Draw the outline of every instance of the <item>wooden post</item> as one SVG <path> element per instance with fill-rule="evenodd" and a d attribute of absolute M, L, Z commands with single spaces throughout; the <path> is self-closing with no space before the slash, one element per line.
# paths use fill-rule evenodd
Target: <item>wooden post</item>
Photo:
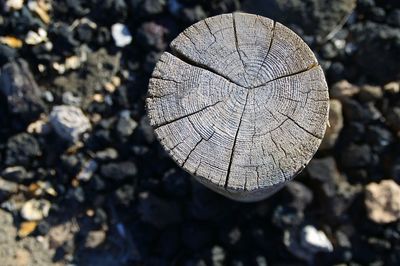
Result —
<path fill-rule="evenodd" d="M 300 172 L 310 160 L 319 147 L 325 131 L 328 117 L 328 90 L 324 75 L 313 53 L 300 37 L 283 25 L 263 17 L 242 13 L 233 13 L 208 18 L 193 25 L 180 34 L 171 44 L 173 55 L 167 52 L 162 55 L 156 66 L 149 84 L 149 90 L 146 102 L 150 121 L 160 142 L 178 164 L 209 188 L 235 200 L 252 201 L 263 199 L 275 192 Z"/>

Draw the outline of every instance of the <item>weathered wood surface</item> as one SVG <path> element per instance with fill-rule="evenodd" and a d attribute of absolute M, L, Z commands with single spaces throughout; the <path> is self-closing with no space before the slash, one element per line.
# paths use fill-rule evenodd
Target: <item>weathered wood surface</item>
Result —
<path fill-rule="evenodd" d="M 267 18 L 243 13 L 234 13 L 208 18 L 193 25 L 180 34 L 171 44 L 174 55 L 166 52 L 161 56 L 150 81 L 147 108 L 150 121 L 159 140 L 175 161 L 187 171 L 191 173 L 201 182 L 216 191 L 236 200 L 247 201 L 259 200 L 266 197 L 277 190 L 299 173 L 310 160 L 319 147 L 326 128 L 329 96 L 324 74 L 313 53 L 300 37 L 284 26 Z"/>

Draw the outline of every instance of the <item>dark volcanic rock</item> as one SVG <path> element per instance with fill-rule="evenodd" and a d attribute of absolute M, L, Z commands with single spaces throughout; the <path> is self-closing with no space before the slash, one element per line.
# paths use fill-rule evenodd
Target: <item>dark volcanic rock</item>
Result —
<path fill-rule="evenodd" d="M 343 167 L 348 168 L 355 168 L 368 166 L 372 161 L 372 155 L 371 148 L 367 145 L 358 145 L 352 144 L 343 150 L 341 154 L 341 160 Z"/>
<path fill-rule="evenodd" d="M 371 145 L 374 151 L 382 151 L 382 149 L 386 147 L 392 143 L 393 142 L 393 138 L 391 132 L 385 128 L 373 125 L 368 127 L 366 133 L 366 139 Z"/>
<path fill-rule="evenodd" d="M 301 183 L 294 181 L 289 183 L 283 190 L 282 193 L 284 198 L 287 199 L 287 203 L 282 205 L 277 206 L 274 211 L 272 220 L 275 225 L 280 227 L 285 228 L 289 226 L 294 226 L 298 225 L 302 223 L 304 218 L 304 211 L 307 206 L 311 203 L 313 198 L 313 194 L 311 190 Z"/>
<path fill-rule="evenodd" d="M 355 43 L 358 48 L 356 55 L 356 61 L 361 70 L 367 75 L 378 81 L 390 81 L 400 78 L 400 68 L 398 62 L 400 62 L 400 28 L 396 28 L 381 24 L 377 24 L 372 22 L 366 22 L 368 23 L 354 25 L 351 29 L 356 41 Z"/>
<path fill-rule="evenodd" d="M 333 180 L 337 177 L 334 176 L 338 174 L 336 167 L 335 159 L 331 157 L 327 157 L 329 158 L 317 159 L 312 159 L 307 167 L 307 171 L 309 172 L 311 178 L 318 180 L 322 182 L 328 182 Z"/>
<path fill-rule="evenodd" d="M 318 41 L 322 41 L 327 38 L 329 34 L 340 28 L 355 7 L 357 1 L 353 0 L 325 1 L 319 0 L 288 0 L 284 1 L 272 0 L 259 1 L 255 0 L 246 0 L 244 5 L 244 9 L 252 13 L 263 15 L 270 18 L 278 21 L 290 27 L 291 25 L 301 29 L 306 35 L 314 35 Z"/>
<path fill-rule="evenodd" d="M 26 121 L 32 120 L 45 110 L 44 104 L 41 98 L 41 91 L 38 86 L 31 73 L 27 62 L 22 59 L 18 59 L 17 61 L 9 63 L 3 66 L 0 72 L 0 91 L 7 98 L 8 108 L 11 114 L 16 115 Z"/>
<path fill-rule="evenodd" d="M 387 23 L 392 26 L 399 28 L 400 26 L 400 9 L 395 9 L 390 12 L 387 17 Z"/>
<path fill-rule="evenodd" d="M 345 118 L 349 121 L 353 121 L 366 122 L 373 119 L 373 115 L 372 114 L 366 105 L 360 103 L 355 100 L 351 99 L 345 99 L 342 101 L 343 107 L 343 111 Z"/>
<path fill-rule="evenodd" d="M 42 256 L 24 245 L 38 236 L 51 240 L 46 255 L 54 255 L 53 263 L 65 265 L 237 265 L 400 265 L 400 223 L 376 224 L 369 219 L 363 201 L 369 183 L 390 179 L 400 184 L 400 100 L 399 96 L 400 64 L 400 0 L 71 0 L 47 1 L 0 0 L 0 207 L 15 215 L 11 235 L 5 231 L 0 234 L 0 247 L 3 238 L 30 232 L 31 236 L 18 240 L 22 254 Z M 241 5 L 250 8 L 252 12 L 270 17 L 294 30 L 309 44 L 325 73 L 330 91 L 330 123 L 320 148 L 303 173 L 272 197 L 257 203 L 237 203 L 218 194 L 197 182 L 176 165 L 159 143 L 146 115 L 145 100 L 150 76 L 162 53 L 169 50 L 168 44 L 189 25 L 203 18 L 238 11 Z M 31 199 L 51 204 L 49 215 L 42 220 L 26 223 L 19 215 L 21 207 Z M 81 115 L 54 115 L 50 111 L 61 105 L 74 106 L 83 112 L 88 129 L 60 138 L 78 125 Z M 17 261 L 23 256 L 8 247 L 0 251 L 0 266 L 12 259 Z M 44 38 L 40 44 L 26 43 L 37 32 Z M 2 8 L 11 5 L 21 5 L 16 8 Z M 30 263 L 13 263 L 9 265 L 26 265 Z M 80 140 L 71 144 L 66 139 Z M 68 127 L 60 127 L 55 120 Z M 245 62 L 248 55 L 241 53 Z"/>
<path fill-rule="evenodd" d="M 167 44 L 164 39 L 166 32 L 167 34 L 167 29 L 161 25 L 154 22 L 145 22 L 139 29 L 137 34 L 137 38 L 139 42 L 142 45 L 147 49 L 155 49 L 159 51 L 160 51 L 164 50 L 167 46 Z"/>
<path fill-rule="evenodd" d="M 187 23 L 192 24 L 197 22 L 201 20 L 206 18 L 207 16 L 203 9 L 200 5 L 197 5 L 197 6 L 189 8 L 183 8 L 182 12 L 183 18 Z"/>
<path fill-rule="evenodd" d="M 6 159 L 5 163 L 8 165 L 16 165 L 31 166 L 32 160 L 42 155 L 42 152 L 38 143 L 36 139 L 32 136 L 26 133 L 22 133 L 14 136 L 8 140 L 7 144 Z"/>
<path fill-rule="evenodd" d="M 1 44 L 0 45 L 0 66 L 1 66 L 6 63 L 10 61 L 16 57 L 17 55 L 17 51 L 14 49 L 5 45 Z"/>
<path fill-rule="evenodd" d="M 313 194 L 311 190 L 300 182 L 293 181 L 286 186 L 283 192 L 285 195 L 285 199 L 286 199 L 290 202 L 289 205 L 297 209 L 298 210 L 303 211 L 306 207 L 306 206 L 312 202 L 313 198 Z"/>
<path fill-rule="evenodd" d="M 11 166 L 13 167 L 8 167 L 1 172 L 1 176 L 11 181 L 18 182 L 23 182 L 24 180 L 28 180 L 32 178 L 33 177 L 31 173 L 28 173 L 24 167 L 20 166 Z"/>
<path fill-rule="evenodd" d="M 134 10 L 135 13 L 139 14 L 139 16 L 145 16 L 154 15 L 162 13 L 166 5 L 166 0 L 131 0 L 131 5 Z"/>
<path fill-rule="evenodd" d="M 121 180 L 126 178 L 127 177 L 135 176 L 137 173 L 137 169 L 136 165 L 132 162 L 128 161 L 124 162 L 121 162 L 109 163 L 101 166 L 101 170 L 100 171 L 101 173 L 104 177 L 116 180 Z"/>
<path fill-rule="evenodd" d="M 134 194 L 135 190 L 133 185 L 128 185 L 128 184 L 121 187 L 115 191 L 115 195 L 117 202 L 121 203 L 122 205 L 129 206 L 129 205 L 133 200 L 135 195 Z"/>
<path fill-rule="evenodd" d="M 166 192 L 170 195 L 175 197 L 182 198 L 186 196 L 189 192 L 190 181 L 190 177 L 183 171 L 178 171 L 174 169 L 170 171 L 169 171 L 164 175 L 163 180 L 164 188 Z"/>
<path fill-rule="evenodd" d="M 182 235 L 183 239 L 182 240 L 185 246 L 194 251 L 198 250 L 205 247 L 207 244 L 211 242 L 212 238 L 212 233 L 209 228 L 203 225 L 195 223 L 191 223 L 191 224 L 184 225 L 182 231 Z"/>
<path fill-rule="evenodd" d="M 8 198 L 11 195 L 17 192 L 18 190 L 18 184 L 7 180 L 5 180 L 0 177 L 0 202 L 2 202 Z"/>
<path fill-rule="evenodd" d="M 400 107 L 395 107 L 391 109 L 390 109 L 386 115 L 387 123 L 390 127 L 391 127 L 396 131 L 400 131 Z"/>
<path fill-rule="evenodd" d="M 181 212 L 179 207 L 176 202 L 172 202 L 159 198 L 154 195 L 147 192 L 142 192 L 144 193 L 139 194 L 139 200 L 138 211 L 141 216 L 143 221 L 148 223 L 158 228 L 162 228 L 166 226 L 178 223 L 181 221 Z"/>
<path fill-rule="evenodd" d="M 327 197 L 331 197 L 335 195 L 336 191 L 335 190 L 335 183 L 339 178 L 339 173 L 337 169 L 335 159 L 331 157 L 320 159 L 313 159 L 307 167 L 308 172 L 312 180 L 318 180 L 322 187 L 323 192 Z"/>
<path fill-rule="evenodd" d="M 138 125 L 139 124 L 130 117 L 130 112 L 126 110 L 125 110 L 121 112 L 117 123 L 116 128 L 118 135 L 123 138 L 125 137 L 129 137 L 131 135 Z"/>

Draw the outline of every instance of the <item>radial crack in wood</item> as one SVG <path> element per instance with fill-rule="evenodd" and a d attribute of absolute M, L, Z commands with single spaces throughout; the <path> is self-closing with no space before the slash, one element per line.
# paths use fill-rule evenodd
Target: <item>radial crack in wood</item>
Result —
<path fill-rule="evenodd" d="M 234 13 L 208 18 L 195 24 L 187 29 L 171 43 L 172 54 L 165 52 L 157 64 L 149 83 L 149 89 L 146 105 L 150 121 L 161 144 L 175 161 L 199 181 L 210 188 L 228 197 L 243 201 L 251 201 L 263 199 L 275 192 L 300 172 L 311 159 L 318 148 L 325 131 L 328 116 L 328 90 L 323 72 L 312 52 L 300 37 L 281 24 L 264 17 L 241 13 Z"/>

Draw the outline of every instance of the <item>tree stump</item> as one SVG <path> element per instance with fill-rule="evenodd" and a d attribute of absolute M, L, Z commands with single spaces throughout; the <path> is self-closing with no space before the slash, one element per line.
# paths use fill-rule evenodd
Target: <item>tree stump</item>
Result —
<path fill-rule="evenodd" d="M 233 13 L 208 18 L 193 25 L 180 34 L 171 44 L 172 54 L 165 51 L 157 64 L 150 80 L 148 96 L 146 100 L 148 115 L 159 141 L 177 163 L 202 183 L 213 190 L 233 199 L 243 201 L 254 201 L 268 197 L 299 173 L 311 159 L 321 143 L 326 127 L 328 116 L 328 90 L 323 72 L 313 53 L 300 37 L 283 25 L 263 17 L 242 13 Z"/>

